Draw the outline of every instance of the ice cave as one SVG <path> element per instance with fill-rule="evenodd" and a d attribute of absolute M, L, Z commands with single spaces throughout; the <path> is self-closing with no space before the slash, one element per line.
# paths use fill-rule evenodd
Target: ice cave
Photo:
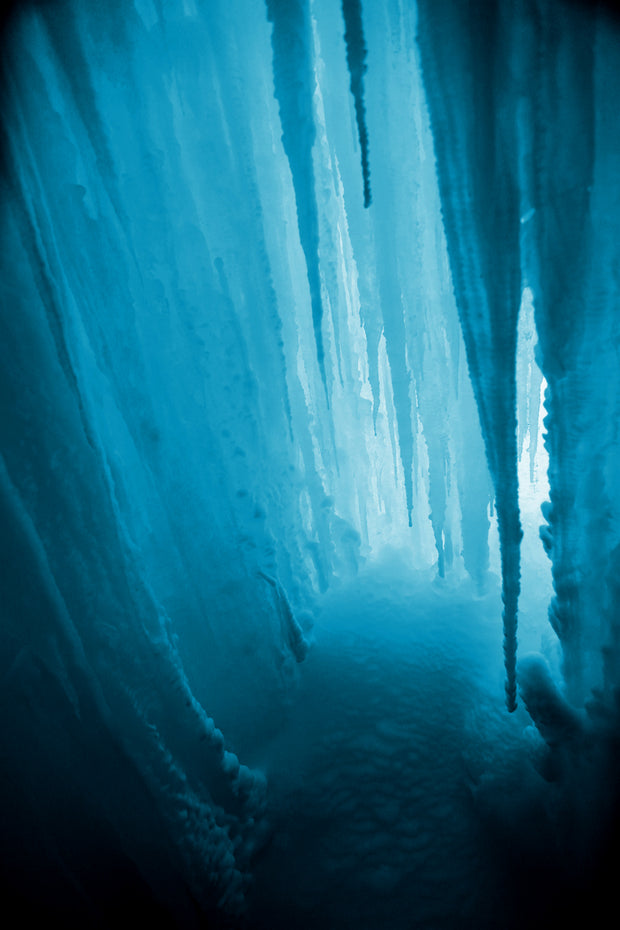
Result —
<path fill-rule="evenodd" d="M 1 890 L 10 926 L 78 928 L 228 928 L 234 930 L 502 930 L 602 925 L 617 908 L 620 777 L 620 23 L 612 4 L 545 0 L 35 0 L 4 8 L 1 39 L 0 516 Z"/>

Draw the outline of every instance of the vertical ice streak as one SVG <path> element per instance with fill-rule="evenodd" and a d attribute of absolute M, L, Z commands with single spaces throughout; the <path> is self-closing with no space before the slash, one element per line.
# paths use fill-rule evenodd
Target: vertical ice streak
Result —
<path fill-rule="evenodd" d="M 394 423 L 390 425 L 395 434 L 396 458 L 402 466 L 408 524 L 413 524 L 414 494 L 413 480 L 414 464 L 414 427 L 415 419 L 412 378 L 407 346 L 406 299 L 407 283 L 416 246 L 411 240 L 410 184 L 417 162 L 409 160 L 412 146 L 406 146 L 404 153 L 392 146 L 381 146 L 376 149 L 376 162 L 373 173 L 375 204 L 369 215 L 372 231 L 372 259 L 375 268 L 377 305 L 374 311 L 372 325 L 383 328 L 392 394 Z M 394 70 L 390 47 L 374 41 L 374 37 L 386 28 L 386 11 L 382 5 L 372 7 L 369 3 L 368 35 L 373 49 L 374 79 L 368 95 L 368 121 L 370 126 L 376 126 L 378 116 L 384 131 L 391 136 L 392 130 L 389 119 L 378 114 L 378 105 L 384 107 L 394 90 Z"/>
<path fill-rule="evenodd" d="M 395 416 L 398 432 L 398 449 L 403 470 L 408 523 L 412 526 L 413 496 L 413 445 L 412 414 L 410 394 L 411 386 L 411 373 L 407 365 L 406 350 L 406 338 L 404 314 L 398 279 L 398 270 L 394 259 L 392 230 L 387 222 L 380 222 L 377 216 L 377 244 L 381 267 L 379 286 L 383 316 L 385 342 L 392 386 Z"/>
<path fill-rule="evenodd" d="M 527 47 L 534 49 L 532 111 L 526 143 L 532 151 L 528 191 L 533 209 L 531 224 L 533 245 L 528 277 L 532 280 L 540 362 L 547 384 L 545 399 L 550 501 L 543 510 L 548 523 L 540 532 L 552 561 L 554 593 L 548 616 L 563 646 L 563 671 L 570 700 L 580 705 L 592 690 L 617 684 L 617 669 L 608 677 L 610 656 L 617 663 L 617 636 L 610 631 L 617 622 L 617 591 L 611 579 L 616 573 L 614 549 L 617 544 L 617 489 L 615 460 L 618 386 L 617 276 L 610 270 L 618 264 L 617 120 L 610 114 L 617 108 L 619 51 L 618 26 L 606 16 L 605 5 L 541 4 Z"/>
<path fill-rule="evenodd" d="M 377 420 L 381 399 L 379 368 L 379 346 L 383 328 L 383 322 L 379 299 L 374 293 L 375 289 L 374 283 L 367 280 L 367 272 L 362 268 L 359 281 L 360 301 L 360 315 L 366 338 L 369 375 L 369 382 L 372 390 L 373 406 L 373 423 L 375 435 L 377 431 Z"/>
<path fill-rule="evenodd" d="M 455 292 L 471 377 L 496 496 L 501 553 L 507 709 L 516 708 L 516 639 L 518 598 L 520 586 L 520 549 L 521 531 L 518 501 L 516 415 L 516 353 L 520 284 L 518 164 L 510 64 L 510 19 L 499 2 L 485 5 L 485 31 L 480 29 L 478 4 L 448 0 L 421 0 L 419 7 L 419 40 L 435 147 L 443 213 Z"/>
<path fill-rule="evenodd" d="M 319 227 L 312 151 L 316 134 L 313 107 L 313 96 L 315 83 L 312 50 L 312 37 L 307 0 L 266 0 L 269 21 L 273 23 L 272 38 L 274 88 L 279 107 L 282 130 L 282 141 L 290 166 L 295 193 L 300 239 L 306 262 L 317 356 L 321 377 L 327 394 L 324 345 L 322 328 L 323 310 L 319 264 Z"/>
<path fill-rule="evenodd" d="M 588 282 L 586 260 L 589 235 L 589 205 L 594 156 L 592 31 L 589 17 L 565 14 L 560 18 L 544 3 L 538 22 L 537 38 L 540 67 L 534 101 L 532 196 L 535 212 L 532 221 L 536 243 L 536 263 L 532 271 L 535 313 L 546 386 L 546 443 L 549 453 L 549 479 L 551 506 L 546 510 L 550 532 L 554 595 L 549 611 L 550 622 L 563 644 L 564 672 L 572 699 L 583 698 L 584 648 L 582 621 L 586 606 L 578 579 L 583 567 L 582 541 L 585 535 L 580 524 L 579 492 L 584 464 L 576 425 L 586 417 L 587 401 L 583 387 L 583 373 L 576 361 L 583 343 L 587 344 L 586 318 L 581 309 L 587 299 Z"/>
<path fill-rule="evenodd" d="M 354 100 L 356 118 L 360 147 L 363 182 L 364 206 L 369 207 L 372 200 L 370 182 L 369 147 L 369 138 L 366 120 L 366 113 L 364 99 L 364 76 L 367 70 L 367 49 L 364 36 L 361 0 L 342 0 L 342 9 L 345 26 L 345 36 L 347 64 L 350 75 L 350 87 Z"/>

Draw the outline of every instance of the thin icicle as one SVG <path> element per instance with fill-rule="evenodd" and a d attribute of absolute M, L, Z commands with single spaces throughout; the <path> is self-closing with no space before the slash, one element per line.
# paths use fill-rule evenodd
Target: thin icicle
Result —
<path fill-rule="evenodd" d="M 388 276 L 382 278 L 383 311 L 386 352 L 389 363 L 398 433 L 398 444 L 404 476 L 408 522 L 412 526 L 413 496 L 413 437 L 410 393 L 411 377 L 406 358 L 406 339 L 402 303 L 393 287 L 397 280 L 395 269 L 389 267 Z"/>
<path fill-rule="evenodd" d="M 312 151 L 316 135 L 313 108 L 313 98 L 315 82 L 312 51 L 312 35 L 307 0 L 266 0 L 269 21 L 273 23 L 272 40 L 274 88 L 278 102 L 283 133 L 282 140 L 291 171 L 295 193 L 300 240 L 306 261 L 318 365 L 327 396 L 327 385 L 322 327 L 323 311 L 319 265 L 319 227 Z"/>
<path fill-rule="evenodd" d="M 345 39 L 347 55 L 347 64 L 350 75 L 350 88 L 354 99 L 356 119 L 360 144 L 364 199 L 364 207 L 369 207 L 372 201 L 370 182 L 369 149 L 369 140 L 364 99 L 364 76 L 367 70 L 366 58 L 367 50 L 364 37 L 361 0 L 342 0 L 342 9 L 345 26 Z"/>

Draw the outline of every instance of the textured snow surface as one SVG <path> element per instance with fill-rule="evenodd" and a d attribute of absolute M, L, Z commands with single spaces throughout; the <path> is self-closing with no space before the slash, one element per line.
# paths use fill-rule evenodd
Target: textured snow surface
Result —
<path fill-rule="evenodd" d="M 510 729 L 486 683 L 501 683 L 501 637 L 493 620 L 499 596 L 473 605 L 429 585 L 412 591 L 404 573 L 390 572 L 389 562 L 371 572 L 355 586 L 326 597 L 316 627 L 316 637 L 300 686 L 288 708 L 285 728 L 267 751 L 273 833 L 270 847 L 258 858 L 254 906 L 266 926 L 334 927 L 424 927 L 459 926 L 459 914 L 469 918 L 494 905 L 488 894 L 492 884 L 468 785 L 467 752 L 482 752 L 477 722 L 480 715 L 492 744 L 505 737 L 501 728 Z M 467 637 L 467 627 L 476 624 L 473 640 Z"/>
<path fill-rule="evenodd" d="M 315 629 L 315 639 L 298 689 L 289 701 L 281 732 L 257 754 L 269 780 L 268 815 L 272 831 L 268 845 L 256 859 L 254 891 L 250 893 L 249 926 L 281 928 L 428 928 L 556 926 L 569 901 L 576 909 L 587 880 L 576 876 L 572 894 L 563 885 L 567 878 L 553 861 L 556 826 L 547 808 L 546 783 L 530 763 L 533 743 L 539 748 L 526 712 L 508 715 L 497 698 L 503 675 L 502 636 L 496 621 L 500 603 L 499 579 L 485 598 L 472 598 L 468 585 L 457 591 L 410 571 L 396 552 L 388 552 L 355 582 L 324 597 Z M 526 621 L 524 633 L 530 648 L 548 649 L 535 625 Z"/>

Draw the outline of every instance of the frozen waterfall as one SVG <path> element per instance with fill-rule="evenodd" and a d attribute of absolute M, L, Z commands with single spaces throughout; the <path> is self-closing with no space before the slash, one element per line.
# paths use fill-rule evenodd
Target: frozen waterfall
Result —
<path fill-rule="evenodd" d="M 554 0 L 33 0 L 9 6 L 2 24 L 0 398 L 2 891 L 24 923 L 127 928 L 148 919 L 172 928 L 459 930 L 563 925 L 613 901 L 613 866 L 620 857 L 620 313 L 620 24 L 612 4 Z"/>

